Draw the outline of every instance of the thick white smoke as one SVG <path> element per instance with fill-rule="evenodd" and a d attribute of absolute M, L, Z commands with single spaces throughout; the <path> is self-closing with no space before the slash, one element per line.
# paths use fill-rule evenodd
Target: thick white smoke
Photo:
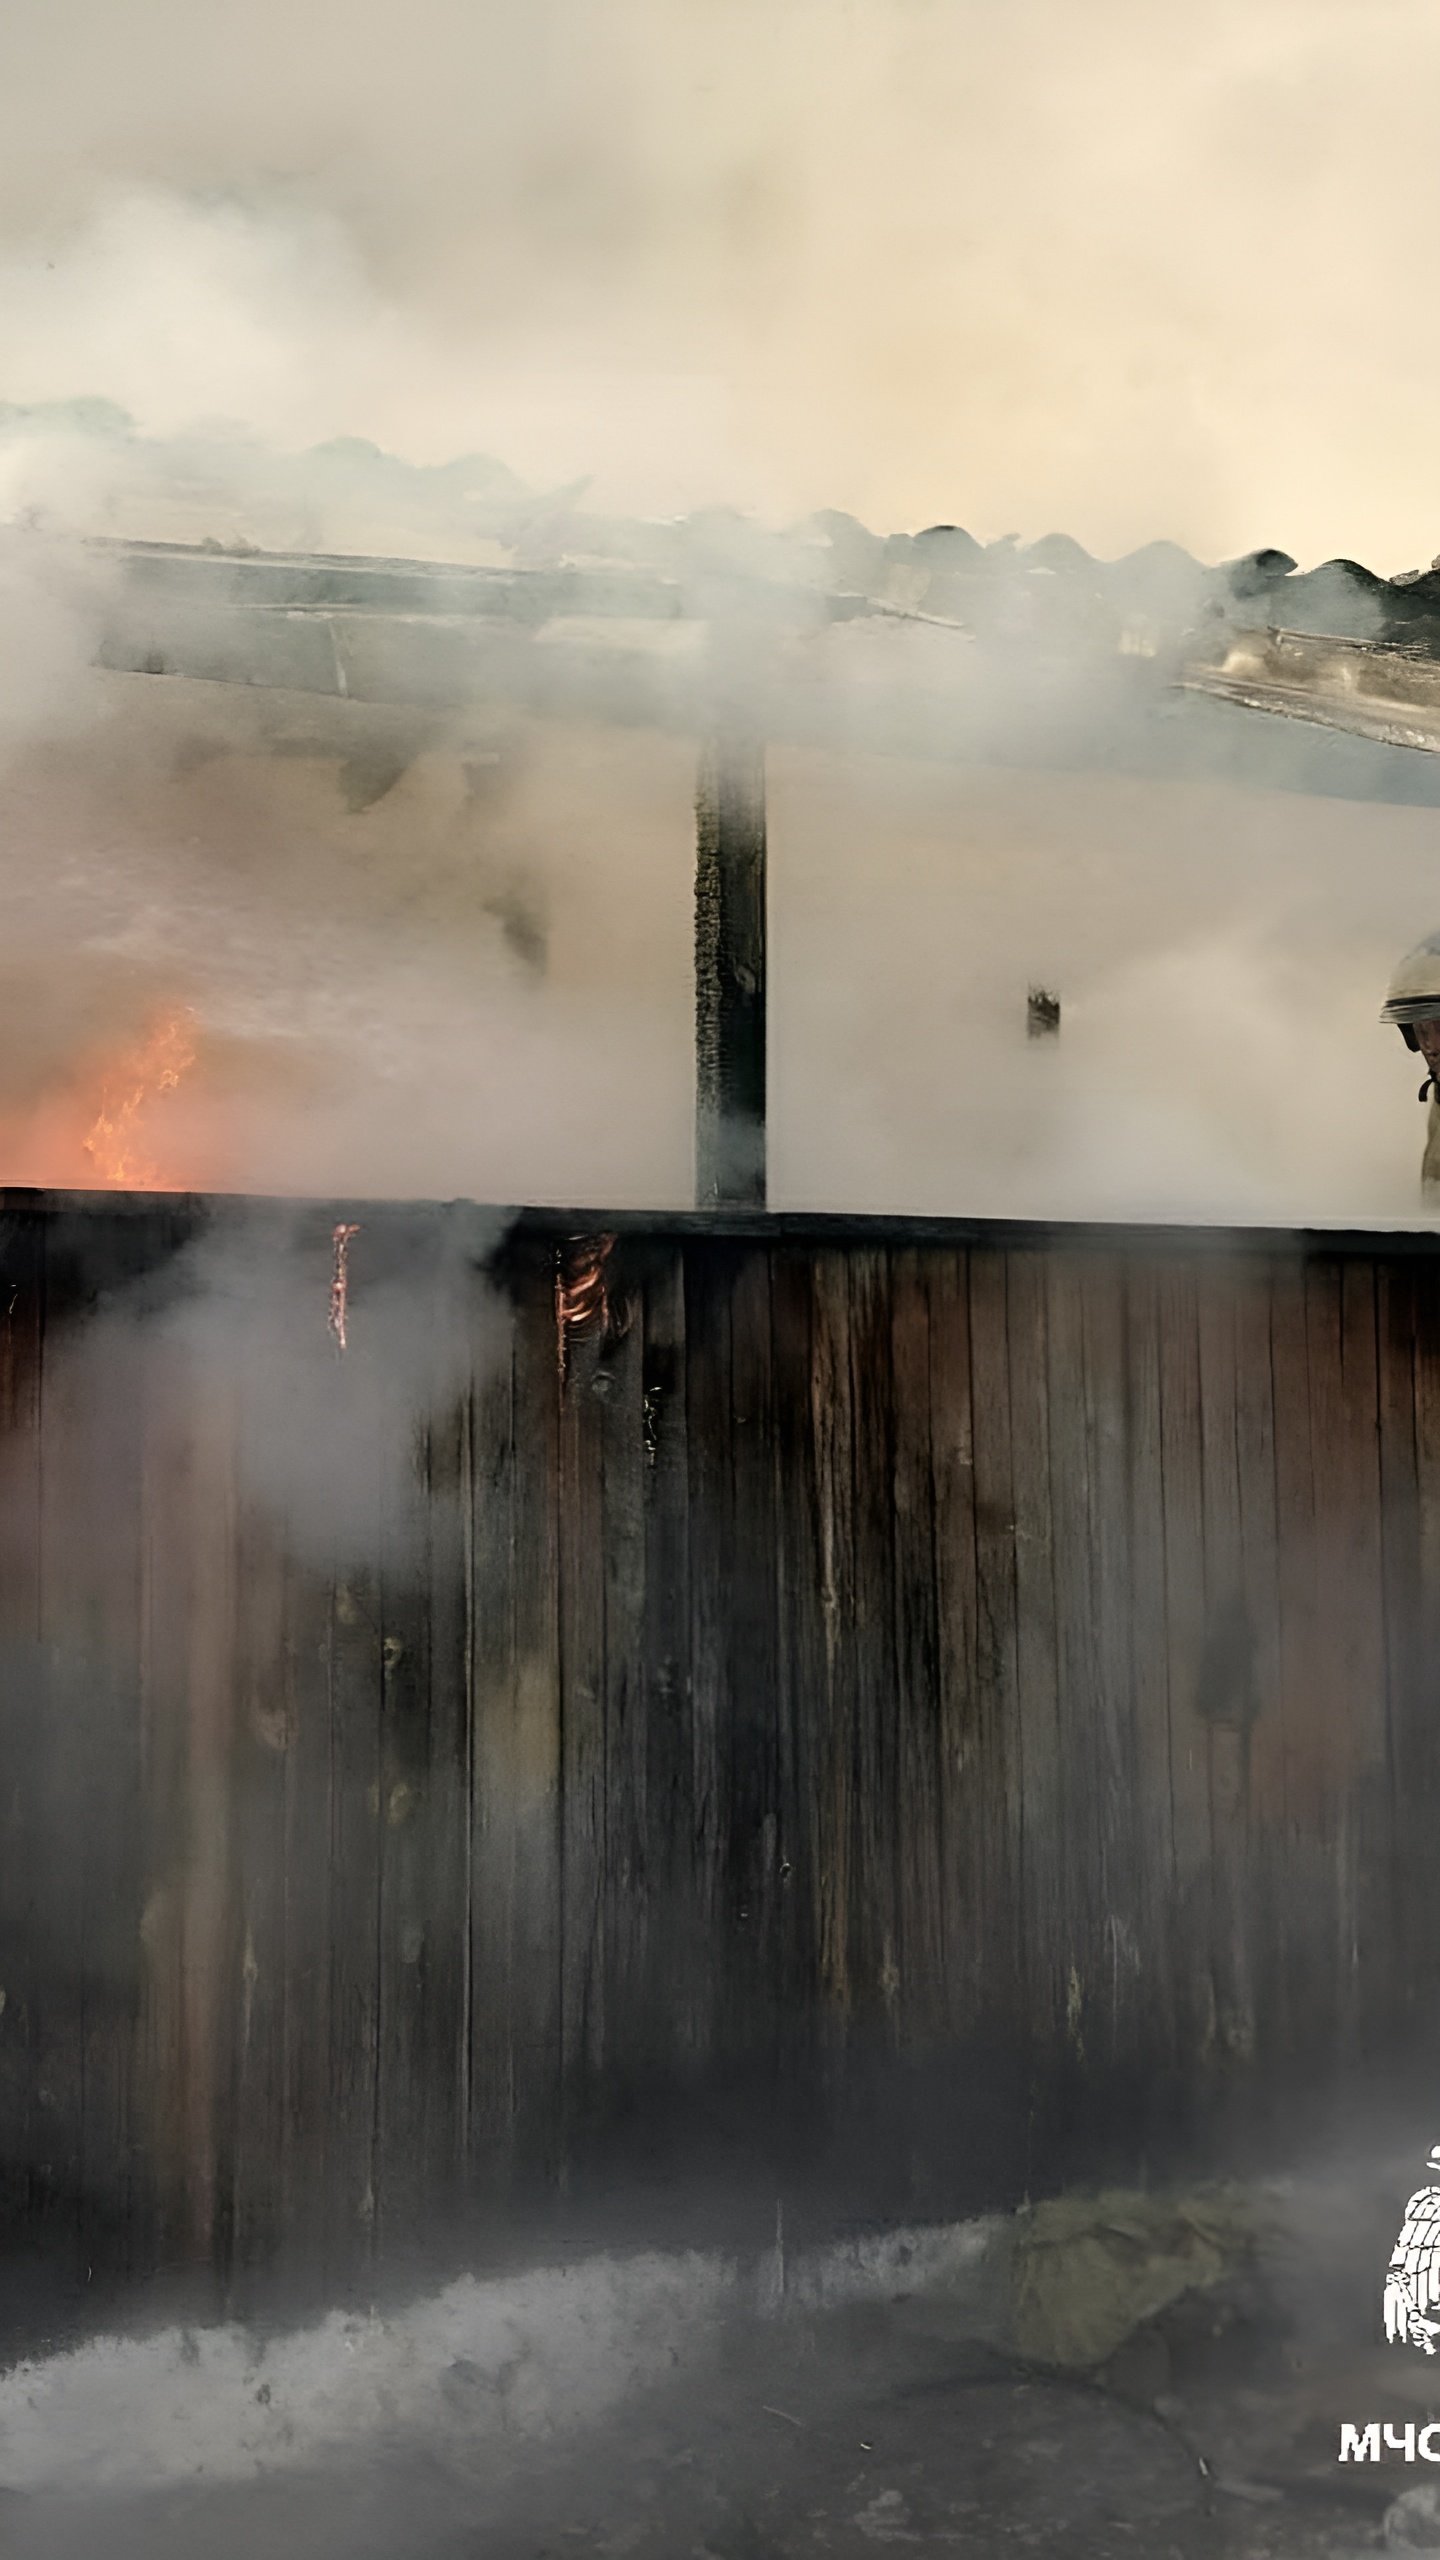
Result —
<path fill-rule="evenodd" d="M 0 398 L 111 397 L 159 432 L 226 415 L 282 442 L 358 433 L 427 462 L 482 447 L 538 479 L 592 474 L 607 503 L 657 509 L 720 498 L 782 514 L 842 505 L 883 526 L 956 518 L 984 534 L 1062 528 L 1107 553 L 1164 532 L 1211 557 L 1272 540 L 1307 558 L 1347 551 L 1393 570 L 1436 548 L 1431 450 L 1440 361 L 1422 324 L 1432 226 L 1430 126 L 1440 35 L 1426 0 L 1380 0 L 1362 14 L 1327 0 L 1223 0 L 1201 12 L 1156 11 L 1146 0 L 1011 0 L 543 0 L 519 13 L 501 0 L 366 0 L 358 9 L 260 0 L 240 19 L 211 0 L 155 0 L 142 13 L 56 0 L 8 15 L 0 36 Z"/>
<path fill-rule="evenodd" d="M 1426 229 L 1425 69 L 1440 41 L 1422 7 L 1220 6 L 1191 21 L 1115 0 L 1080 17 L 1054 0 L 787 0 L 415 6 L 228 16 L 158 0 L 141 23 L 67 0 L 0 31 L 0 400 L 118 402 L 134 431 L 93 410 L 10 419 L 0 443 L 0 828 L 7 902 L 0 1129 L 11 1179 L 84 1179 L 83 1131 L 107 1057 L 167 1004 L 201 1019 L 203 1068 L 169 1111 L 169 1178 L 274 1190 L 682 1201 L 689 1192 L 691 740 L 485 718 L 390 739 L 391 782 L 359 776 L 383 723 L 221 703 L 217 691 L 88 672 L 102 599 L 92 568 L 24 527 L 456 557 L 524 558 L 538 492 L 570 491 L 539 552 L 584 549 L 584 508 L 852 507 L 881 528 L 945 516 L 987 534 L 1059 524 L 1103 551 L 1166 535 L 1210 557 L 1265 539 L 1397 566 L 1427 557 L 1432 365 L 1411 313 Z M 1105 758 L 1013 657 L 998 706 L 1013 770 L 952 762 L 946 707 L 969 678 L 919 665 L 937 725 L 913 761 L 844 758 L 848 669 L 830 653 L 830 762 L 779 746 L 771 760 L 775 1197 L 818 1205 L 1274 1217 L 1410 1214 L 1419 1133 L 1407 1063 L 1372 1022 L 1391 955 L 1434 925 L 1432 815 L 1238 788 L 1221 755 L 1214 790 L 1017 769 L 1063 712 L 1076 768 Z M 1063 995 L 1061 1044 L 1033 1054 L 1023 1039 L 1025 986 L 1038 976 Z M 308 445 L 368 436 L 422 466 L 480 456 L 453 477 Z"/>

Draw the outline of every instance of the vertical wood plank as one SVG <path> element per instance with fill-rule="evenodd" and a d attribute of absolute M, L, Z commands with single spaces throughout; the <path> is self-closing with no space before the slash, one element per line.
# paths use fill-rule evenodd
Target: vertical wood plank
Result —
<path fill-rule="evenodd" d="M 613 2101 L 624 2102 L 648 2063 L 652 2024 L 647 2012 L 652 1888 L 643 1652 L 645 1621 L 645 1535 L 644 1298 L 641 1274 L 620 1252 L 611 1285 L 609 1321 L 593 1391 L 599 1396 L 599 1443 L 603 1490 L 603 1721 L 605 1832 L 602 1927 L 609 2024 L 606 2067 Z"/>
<path fill-rule="evenodd" d="M 853 1419 L 849 1622 L 854 1704 L 854 1758 L 852 1931 L 873 2034 L 881 2040 L 874 2054 L 891 2050 L 897 2027 L 902 1986 L 899 1961 L 899 1862 L 905 1822 L 900 1800 L 895 1657 L 894 1453 L 895 1433 L 888 1256 L 858 1247 L 848 1255 L 850 1400 Z"/>
<path fill-rule="evenodd" d="M 234 2236 L 222 2220 L 233 2135 L 232 1990 L 238 1918 L 234 1864 L 235 1662 L 237 1627 L 237 1488 L 238 1388 L 232 1376 L 202 1376 L 194 1356 L 181 1361 L 185 1407 L 182 1424 L 191 1464 L 186 1488 L 188 1517 L 171 1516 L 169 1535 L 192 1550 L 181 1663 L 186 1755 L 180 1921 L 183 2055 L 182 2112 L 186 2183 L 186 2247 L 196 2262 L 229 2258 Z"/>
<path fill-rule="evenodd" d="M 816 1710 L 819 1732 L 810 1865 L 817 1889 L 816 1928 L 820 1951 L 820 1990 L 825 2051 L 832 2071 L 843 2056 L 856 2007 L 864 1998 L 864 1913 L 856 1913 L 855 1806 L 856 1770 L 856 1707 L 854 1681 L 855 1541 L 853 1502 L 855 1441 L 850 1359 L 848 1270 L 843 1253 L 822 1251 L 815 1258 L 812 1274 L 810 1412 L 815 1474 L 822 1651 L 817 1667 Z"/>
<path fill-rule="evenodd" d="M 1096 1579 L 1093 1465 L 1085 1402 L 1084 1294 L 1072 1256 L 1047 1255 L 1045 1278 L 1050 1485 L 1055 1589 L 1066 1932 L 1065 1948 L 1067 2042 L 1074 2062 L 1089 2074 L 1110 2058 L 1110 1952 L 1106 1941 L 1104 1893 L 1111 1774 L 1101 1744 L 1105 1722 Z"/>
<path fill-rule="evenodd" d="M 645 1456 L 643 1483 L 643 1656 L 647 1836 L 653 1891 L 647 1981 L 659 2014 L 671 2021 L 675 2070 L 683 2085 L 710 2042 L 710 1963 L 698 1906 L 694 1850 L 698 1821 L 691 1638 L 691 1533 L 688 1466 L 688 1360 L 684 1247 L 665 1242 L 648 1257 L 643 1278 L 642 1432 Z"/>
<path fill-rule="evenodd" d="M 895 1654 L 896 1786 L 893 1818 L 898 1870 L 899 1965 L 906 2036 L 928 2046 L 943 2032 L 945 1886 L 942 1841 L 942 1745 L 938 1563 L 931 1395 L 931 1308 L 925 1256 L 903 1248 L 891 1256 L 891 1373 L 893 1405 L 892 1520 Z"/>
<path fill-rule="evenodd" d="M 141 1533 L 141 1652 L 143 1832 L 142 1978 L 135 2085 L 153 2187 L 152 2259 L 191 2266 L 224 2263 L 231 2248 L 234 1981 L 238 1940 L 234 1866 L 237 1402 L 233 1377 L 206 1363 L 203 1340 L 170 1311 L 161 1311 L 143 1333 Z"/>
<path fill-rule="evenodd" d="M 1275 1270 L 1272 1297 L 1272 1370 L 1274 1413 L 1288 1925 L 1281 1978 L 1284 2013 L 1296 2052 L 1316 2052 L 1331 2044 L 1335 2033 L 1335 1870 L 1328 1815 L 1332 1745 L 1325 1726 L 1334 1706 L 1330 1697 L 1317 1540 L 1315 1464 L 1318 1446 L 1311 1376 L 1310 1275 L 1300 1259 L 1289 1258 Z"/>
<path fill-rule="evenodd" d="M 1150 1255 L 1133 1258 L 1123 1277 L 1124 1358 L 1127 1411 L 1127 1533 L 1130 1562 L 1129 1618 L 1134 1708 L 1134 1775 L 1137 1858 L 1135 1927 L 1141 1959 L 1139 2043 L 1149 2060 L 1150 2120 L 1161 2134 L 1169 2134 L 1180 2113 L 1177 2085 L 1181 2069 L 1173 1985 L 1180 1953 L 1175 1908 L 1175 1871 L 1171 1755 L 1171 1668 L 1166 1611 L 1166 1571 L 1159 1286 L 1156 1262 Z"/>
<path fill-rule="evenodd" d="M 226 2156 L 232 2266 L 242 2299 L 247 2272 L 272 2261 L 289 2237 L 285 2216 L 287 2002 L 290 1980 L 286 1941 L 286 1817 L 293 1708 L 286 1656 L 287 1562 L 283 1545 L 251 1505 L 241 1503 L 236 1520 L 237 1578 L 245 1603 L 237 1618 L 234 1675 L 238 1694 L 232 1768 L 231 1849 L 235 1870 L 235 1930 L 229 1947 L 227 1982 L 232 2080 L 225 2100 L 230 2119 Z"/>
<path fill-rule="evenodd" d="M 96 1595 L 82 1537 L 72 1538 L 71 1519 L 86 1520 L 86 1367 L 75 1336 L 81 1308 L 57 1304 L 53 1270 L 47 1290 L 39 1420 L 39 1627 L 42 1673 L 36 1741 L 40 1787 L 37 1830 L 24 1852 L 39 1865 L 33 1911 L 40 1956 L 34 2008 L 35 2135 L 32 2205 L 41 2238 L 61 2242 L 83 2219 L 83 2132 L 88 1884 L 85 1859 L 90 1770 L 99 1737 L 93 1690 L 101 1675 L 97 1656 Z M 89 1299 L 94 1272 L 85 1272 L 80 1283 Z"/>
<path fill-rule="evenodd" d="M 1086 1455 L 1090 1492 L 1096 1719 L 1086 1758 L 1086 1782 L 1094 1810 L 1099 1961 L 1103 1972 L 1104 2047 L 1108 2065 L 1129 2078 L 1148 2079 L 1151 2064 L 1142 2042 L 1144 1960 L 1140 1932 L 1143 1872 L 1148 1854 L 1139 1792 L 1132 1631 L 1134 1561 L 1130 1545 L 1128 1492 L 1132 1459 L 1126 1391 L 1124 1263 L 1120 1256 L 1089 1249 L 1076 1259 L 1075 1281 L 1080 1314 Z"/>
<path fill-rule="evenodd" d="M 1048 1320 L 1043 1256 L 1035 1252 L 1011 1254 L 1007 1274 L 1007 1320 L 1016 1591 L 1017 1732 L 1021 1811 L 1019 1985 L 1034 2044 L 1033 2068 L 1051 2070 L 1063 2052 L 1069 2017 L 1069 1939 L 1066 1807 L 1060 1716 L 1058 1637 L 1051 1482 Z"/>
<path fill-rule="evenodd" d="M 1324 1647 L 1314 1669 L 1314 1760 L 1316 1844 L 1328 1857 L 1327 1894 L 1335 1928 L 1327 1966 L 1333 1984 L 1337 2033 L 1350 2050 L 1361 2032 L 1362 2004 L 1359 1974 L 1370 1790 L 1383 1763 L 1383 1645 L 1376 1622 L 1379 1575 L 1378 1528 L 1379 1497 L 1373 1278 L 1367 1269 L 1316 1257 L 1306 1274 L 1306 1339 L 1313 1440 L 1313 1501 L 1316 1601 Z"/>
<path fill-rule="evenodd" d="M 38 1431 L 39 1658 L 32 1668 L 30 1759 L 38 1784 L 19 1854 L 31 1873 L 30 1912 L 36 1968 L 33 2129 L 40 2137 L 33 2204 L 93 2262 L 124 2258 L 131 2196 L 131 2064 L 138 1984 L 139 1622 L 138 1461 L 134 1331 L 114 1308 L 113 1239 L 103 1226 L 83 1236 L 64 1270 L 47 1270 Z"/>
<path fill-rule="evenodd" d="M 180 1882 L 186 1783 L 183 1652 L 189 1574 L 188 1557 L 169 1535 L 169 1506 L 176 1472 L 188 1491 L 187 1458 L 172 1411 L 176 1391 L 165 1344 L 150 1334 L 142 1363 L 141 1536 L 141 1700 L 142 1838 L 141 1993 L 135 2068 L 140 2140 L 149 2164 L 151 2195 L 145 2247 L 152 2264 L 183 2255 L 186 2179 L 181 2097 L 184 2077 L 182 1900 Z"/>
<path fill-rule="evenodd" d="M 1217 2059 L 1218 2015 L 1211 1956 L 1211 1822 L 1208 1739 L 1197 1705 L 1207 1626 L 1198 1289 L 1195 1265 L 1179 1254 L 1166 1258 L 1157 1271 L 1156 1308 L 1160 1355 L 1160 1413 L 1168 1670 L 1177 2040 L 1184 2097 L 1192 2108 L 1208 2096 Z"/>
<path fill-rule="evenodd" d="M 783 2071 L 794 2096 L 813 2087 L 821 1975 L 819 1832 L 815 1814 L 825 1733 L 819 1692 L 827 1652 L 823 1602 L 823 1551 L 811 1393 L 813 1362 L 811 1259 L 804 1249 L 780 1244 L 771 1254 L 771 1284 L 776 1532 L 777 1756 L 777 1851 L 783 1921 L 778 1961 L 782 1988 Z"/>
<path fill-rule="evenodd" d="M 0 1667 L 0 1987 L 6 1996 L 0 2014 L 0 2208 L 18 2224 L 29 2215 L 35 2134 L 40 1932 L 37 1911 L 38 1872 L 30 1850 L 38 1822 L 35 1728 L 45 1697 L 40 1641 L 41 1375 L 44 1300 L 43 1225 L 38 1212 L 8 1209 L 0 1217 Z"/>
<path fill-rule="evenodd" d="M 778 2065 L 782 1893 L 777 1836 L 777 1536 L 769 1253 L 764 1246 L 748 1245 L 734 1267 L 729 1315 L 731 1381 L 726 1672 L 724 1704 L 726 1727 L 724 1786 L 729 1842 L 726 1921 L 731 1953 L 732 2048 L 742 2059 L 748 2085 L 772 2119 Z"/>
<path fill-rule="evenodd" d="M 1248 2064 L 1254 2053 L 1255 2027 L 1251 1918 L 1248 1896 L 1252 1851 L 1250 1832 L 1250 1754 L 1260 1707 L 1256 1627 L 1248 1602 L 1243 1554 L 1242 1497 L 1238 1419 L 1236 1299 L 1240 1276 L 1230 1262 L 1208 1264 L 1198 1276 L 1202 1528 L 1206 1600 L 1203 1644 L 1192 1693 L 1208 1767 L 1210 1807 L 1210 1951 L 1216 2010 L 1217 2059 L 1228 2069 Z"/>
<path fill-rule="evenodd" d="M 1256 2074 L 1272 2093 L 1281 2083 L 1292 2034 L 1286 1999 L 1285 1915 L 1288 1887 L 1286 1700 L 1282 1652 L 1276 1428 L 1273 1379 L 1273 1266 L 1268 1257 L 1238 1266 L 1235 1273 L 1236 1439 L 1240 1504 L 1240 1585 L 1251 1659 L 1253 1709 L 1240 1768 L 1246 1803 L 1245 1835 L 1248 1863 L 1244 1886 L 1250 1935 Z"/>
<path fill-rule="evenodd" d="M 571 1332 L 566 1342 L 563 1378 L 559 1380 L 559 1550 L 562 1866 L 561 1883 L 561 2029 L 566 2167 L 589 2129 L 600 2090 L 607 2026 L 603 1913 L 607 1848 L 605 1713 L 605 1602 L 602 1401 L 595 1391 L 602 1358 L 598 1327 Z"/>
<path fill-rule="evenodd" d="M 1385 1596 L 1383 1551 L 1377 1274 L 1372 1259 L 1347 1259 L 1340 1275 L 1341 1437 L 1326 1479 L 1337 1516 L 1332 1547 L 1340 1567 L 1329 1584 L 1339 1665 L 1350 1703 L 1351 1729 L 1347 1778 L 1353 1882 L 1353 1921 L 1344 1954 L 1346 2030 L 1357 2056 L 1381 2049 L 1387 2008 L 1380 1990 L 1392 1962 L 1388 1941 L 1389 1881 L 1392 1835 L 1389 1819 Z"/>
<path fill-rule="evenodd" d="M 536 1789 L 542 1801 L 555 1776 L 554 1740 L 558 1732 L 558 1677 L 552 1636 L 550 1748 L 533 1774 L 525 1764 L 520 1699 L 522 1674 L 517 1624 L 521 1570 L 517 1534 L 517 1337 L 520 1319 L 511 1297 L 504 1350 L 489 1367 L 477 1360 L 473 1389 L 469 1497 L 472 1740 L 470 1887 L 469 2155 L 478 2196 L 492 2203 L 507 2192 L 515 2173 L 521 2074 L 517 2066 L 524 1989 L 516 1967 L 523 1834 Z M 543 1452 L 558 1388 L 552 1366 L 536 1416 Z M 558 1982 L 558 1925 L 551 1954 Z M 544 1548 L 533 1567 L 543 1569 Z"/>
<path fill-rule="evenodd" d="M 1427 1263 L 1415 1276 L 1413 1305 L 1413 1379 L 1417 1517 L 1419 1608 L 1416 1649 L 1427 1667 L 1427 1697 L 1432 1703 L 1440 1686 L 1434 1667 L 1440 1664 L 1440 1293 Z M 1434 1731 L 1433 1702 L 1428 1709 Z"/>
<path fill-rule="evenodd" d="M 428 1734 L 427 1913 L 423 1966 L 427 2078 L 424 2138 L 426 2235 L 445 2229 L 464 2199 L 469 2145 L 469 2050 L 472 1737 L 470 1715 L 469 1523 L 473 1370 L 477 1335 L 485 1358 L 493 1357 L 499 1320 L 485 1276 L 463 1269 L 440 1275 L 430 1414 L 425 1436 L 426 1546 L 429 1570 L 425 1594 Z"/>
<path fill-rule="evenodd" d="M 938 1677 L 935 1775 L 941 1870 L 942 1993 L 945 2027 L 952 2036 L 961 2035 L 974 2016 L 975 1944 L 978 1921 L 968 1788 L 978 1718 L 979 1654 L 969 1256 L 950 1254 L 927 1256 L 927 1277 Z"/>
<path fill-rule="evenodd" d="M 436 1861 L 450 1771 L 434 1725 L 428 1590 L 434 1570 L 427 1419 L 414 1410 L 393 1413 L 377 1456 L 382 1492 L 379 1607 L 380 1701 L 378 1840 L 378 1983 L 374 2202 L 376 2255 L 416 2240 L 435 2166 L 430 2145 L 430 2103 L 445 2051 L 443 2026 L 437 2044 L 432 1964 L 445 1923 Z"/>
<path fill-rule="evenodd" d="M 286 1738 L 284 1757 L 283 1856 L 285 1996 L 284 2000 L 282 2205 L 285 2249 L 298 2287 L 307 2288 L 322 2282 L 326 2265 L 330 2153 L 331 1965 L 334 1810 L 332 1797 L 331 1656 L 333 1639 L 331 1578 L 312 1557 L 290 1557 L 286 1562 L 283 1713 Z"/>
<path fill-rule="evenodd" d="M 970 1944 L 966 2008 L 976 2025 L 1013 2016 L 1019 1971 L 1012 1917 L 1020 1862 L 1018 1813 L 1012 1811 L 1012 1777 L 1018 1772 L 1018 1637 L 1009 1283 L 1011 1257 L 978 1249 L 969 1256 L 970 1399 L 974 1467 L 975 1643 L 972 1718 L 960 1781 L 954 1797 L 954 1824 L 969 1871 Z"/>
<path fill-rule="evenodd" d="M 515 1354 L 515 1453 L 514 1724 L 517 1796 L 512 1979 L 518 1996 L 515 2028 L 518 2138 L 527 2188 L 553 2189 L 564 2179 L 564 2030 L 566 1891 L 563 1788 L 565 1763 L 561 1590 L 561 1407 L 556 1365 L 553 1283 L 548 1269 L 523 1296 L 516 1317 Z"/>
<path fill-rule="evenodd" d="M 1440 1794 L 1440 1760 L 1432 1704 L 1435 1682 L 1427 1657 L 1427 1598 L 1421 1560 L 1421 1487 L 1417 1421 L 1420 1297 L 1415 1263 L 1397 1258 L 1381 1262 L 1378 1273 L 1380 1449 L 1386 1660 L 1389 1825 L 1392 1839 L 1390 1917 L 1394 1946 L 1388 2014 L 1397 2032 L 1413 2036 L 1416 2019 L 1427 2015 L 1434 1996 L 1438 1962 L 1428 1915 L 1428 1892 L 1420 1882 L 1428 1868 L 1425 1840 L 1432 1805 Z"/>
<path fill-rule="evenodd" d="M 486 1294 L 449 1220 L 429 1237 L 412 1289 L 426 1348 L 403 1396 L 389 1403 L 382 1449 L 382 1688 L 376 2250 L 433 2244 L 452 2221 L 460 2200 L 468 2105 L 467 2020 L 470 1742 L 467 1685 L 466 1556 L 468 1382 Z"/>
<path fill-rule="evenodd" d="M 383 1615 L 378 1519 L 367 1556 L 356 1551 L 338 1562 L 333 1575 L 329 1654 L 331 1935 L 328 1995 L 331 2096 L 328 2133 L 327 2260 L 336 2280 L 347 2281 L 373 2266 L 376 2219 L 380 1977 L 379 1949 L 382 1795 Z"/>
<path fill-rule="evenodd" d="M 728 1602 L 724 1560 L 733 1510 L 728 1456 L 732 1402 L 730 1305 L 733 1247 L 686 1251 L 684 1303 L 687 1483 L 690 1524 L 690 1598 L 693 1905 L 700 1965 L 707 1991 L 691 2008 L 694 2066 L 713 2068 L 722 2031 L 729 2026 L 726 1911 L 727 1771 L 725 1728 Z"/>

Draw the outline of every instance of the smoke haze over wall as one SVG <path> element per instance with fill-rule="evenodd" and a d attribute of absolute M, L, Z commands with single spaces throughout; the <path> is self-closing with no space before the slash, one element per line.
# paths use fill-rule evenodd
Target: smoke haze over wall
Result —
<path fill-rule="evenodd" d="M 1382 987 L 1412 920 L 1435 902 L 1436 813 L 1240 786 L 1220 769 L 1212 781 L 1148 781 L 1117 774 L 986 769 L 797 753 L 772 758 L 774 1055 L 773 1156 L 779 1196 L 799 1204 L 1005 1215 L 1191 1218 L 1263 1223 L 1413 1220 L 1423 1126 L 1410 1059 L 1376 1020 Z M 1037 981 L 1063 994 L 1059 1040 L 1028 1040 L 1025 994 Z"/>

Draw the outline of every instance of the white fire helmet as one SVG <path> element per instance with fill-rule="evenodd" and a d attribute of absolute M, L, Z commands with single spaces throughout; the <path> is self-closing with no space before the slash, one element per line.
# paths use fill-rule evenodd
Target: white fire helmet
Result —
<path fill-rule="evenodd" d="M 1381 1020 L 1398 1025 L 1408 1047 L 1414 1052 L 1418 1046 L 1413 1026 L 1418 1022 L 1440 1018 L 1440 931 L 1409 952 L 1394 972 Z"/>

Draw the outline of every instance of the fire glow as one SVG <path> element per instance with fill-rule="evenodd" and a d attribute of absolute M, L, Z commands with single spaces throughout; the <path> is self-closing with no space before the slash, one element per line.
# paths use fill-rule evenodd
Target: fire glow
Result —
<path fill-rule="evenodd" d="M 158 1015 L 142 1039 L 109 1067 L 102 1081 L 98 1113 L 83 1141 L 99 1188 L 153 1190 L 167 1188 L 159 1165 L 141 1150 L 139 1125 L 152 1102 L 175 1089 L 194 1063 L 197 1047 L 195 1018 L 187 1009 Z"/>
<path fill-rule="evenodd" d="M 555 1287 L 558 1359 L 562 1385 L 567 1375 L 568 1347 L 572 1338 L 598 1324 L 607 1329 L 610 1319 L 608 1267 L 615 1240 L 612 1235 L 572 1238 L 568 1248 L 557 1251 Z"/>

